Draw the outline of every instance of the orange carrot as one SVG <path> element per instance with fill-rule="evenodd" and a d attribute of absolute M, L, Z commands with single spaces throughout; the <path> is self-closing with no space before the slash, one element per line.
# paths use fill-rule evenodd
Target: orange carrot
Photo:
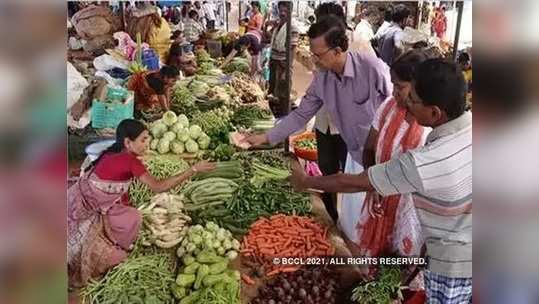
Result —
<path fill-rule="evenodd" d="M 241 277 L 244 282 L 249 285 L 254 285 L 255 283 L 255 281 L 246 274 L 242 274 Z"/>

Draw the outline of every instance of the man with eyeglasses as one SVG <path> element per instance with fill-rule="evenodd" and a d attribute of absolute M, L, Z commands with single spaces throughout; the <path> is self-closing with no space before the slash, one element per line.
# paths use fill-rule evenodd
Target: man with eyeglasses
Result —
<path fill-rule="evenodd" d="M 348 51 L 348 40 L 345 27 L 341 19 L 333 16 L 327 16 L 311 26 L 308 33 L 310 40 L 310 49 L 315 63 L 320 67 L 299 106 L 287 116 L 276 126 L 264 134 L 251 135 L 244 138 L 243 142 L 253 146 L 258 146 L 266 143 L 277 144 L 293 133 L 301 129 L 318 111 L 322 106 L 326 108 L 331 120 L 341 135 L 353 160 L 361 164 L 363 147 L 366 141 L 373 118 L 377 108 L 392 92 L 389 67 L 372 53 Z"/>

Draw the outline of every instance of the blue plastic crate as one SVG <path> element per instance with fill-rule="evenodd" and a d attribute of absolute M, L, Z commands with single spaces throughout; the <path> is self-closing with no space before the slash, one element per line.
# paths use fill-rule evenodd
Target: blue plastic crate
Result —
<path fill-rule="evenodd" d="M 129 98 L 125 104 L 119 102 L 107 103 L 94 99 L 92 103 L 91 114 L 92 123 L 92 127 L 97 129 L 104 128 L 116 128 L 121 121 L 125 119 L 133 118 L 134 110 L 134 98 Z"/>

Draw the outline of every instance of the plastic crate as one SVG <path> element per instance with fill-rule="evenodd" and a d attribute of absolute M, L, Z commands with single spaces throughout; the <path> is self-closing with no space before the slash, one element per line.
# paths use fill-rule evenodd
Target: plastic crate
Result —
<path fill-rule="evenodd" d="M 107 103 L 94 99 L 92 103 L 91 114 L 92 123 L 92 127 L 97 129 L 104 128 L 116 128 L 121 121 L 125 119 L 133 118 L 134 110 L 134 99 L 129 97 L 126 103 L 115 102 L 111 103 Z"/>

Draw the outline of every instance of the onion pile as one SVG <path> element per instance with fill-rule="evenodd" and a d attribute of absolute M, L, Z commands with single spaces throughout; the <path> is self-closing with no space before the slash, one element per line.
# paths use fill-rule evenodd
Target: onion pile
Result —
<path fill-rule="evenodd" d="M 259 290 L 259 294 L 249 303 L 254 304 L 329 304 L 336 303 L 337 294 L 337 279 L 335 274 L 327 268 L 319 267 L 310 267 L 308 268 L 302 268 L 296 272 L 292 273 L 282 273 L 269 282 Z"/>

